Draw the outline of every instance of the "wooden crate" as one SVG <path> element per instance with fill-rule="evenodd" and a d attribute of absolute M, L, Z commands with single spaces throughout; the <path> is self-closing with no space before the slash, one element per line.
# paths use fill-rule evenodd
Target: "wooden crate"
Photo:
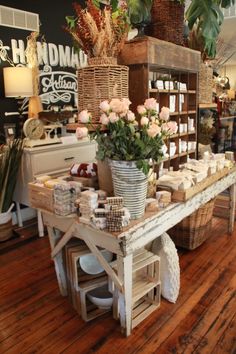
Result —
<path fill-rule="evenodd" d="M 104 276 L 93 280 L 81 283 L 80 283 L 79 287 L 79 291 L 76 292 L 77 297 L 76 299 L 80 306 L 81 310 L 81 316 L 85 322 L 89 321 L 111 310 L 109 309 L 101 309 L 91 303 L 87 297 L 88 292 L 92 290 L 100 287 L 107 284 L 108 282 L 108 276 Z"/>
<path fill-rule="evenodd" d="M 145 249 L 141 249 L 134 255 L 132 269 L 132 277 L 133 281 L 132 292 L 132 329 L 136 326 L 160 306 L 161 291 L 160 278 L 160 260 L 159 256 L 153 254 Z M 115 318 L 119 318 L 118 298 L 117 293 L 116 295 L 117 290 L 114 285 L 114 282 L 110 286 L 113 292 L 113 314 Z M 117 263 L 113 261 L 112 268 L 117 272 Z"/>
<path fill-rule="evenodd" d="M 173 202 L 184 202 L 191 198 L 195 195 L 199 193 L 220 179 L 224 177 L 230 173 L 236 171 L 236 166 L 231 169 L 225 168 L 209 176 L 194 186 L 186 190 L 182 191 L 177 191 L 173 190 L 172 192 L 172 196 L 171 198 Z M 158 188 L 165 188 L 164 186 L 158 185 Z"/>
<path fill-rule="evenodd" d="M 32 182 L 28 184 L 29 196 L 29 204 L 32 208 L 39 209 L 43 209 L 52 212 L 54 212 L 54 190 L 40 185 Z"/>

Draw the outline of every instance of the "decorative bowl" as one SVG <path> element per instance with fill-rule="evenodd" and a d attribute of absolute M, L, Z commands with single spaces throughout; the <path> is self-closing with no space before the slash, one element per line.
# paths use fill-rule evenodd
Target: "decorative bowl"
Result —
<path fill-rule="evenodd" d="M 95 289 L 87 293 L 87 296 L 90 301 L 99 308 L 103 310 L 109 310 L 111 307 L 113 302 L 113 298 L 111 293 L 108 290 L 108 286 L 107 284 Z"/>
<path fill-rule="evenodd" d="M 85 272 L 89 274 L 95 275 L 103 272 L 104 270 L 95 256 L 91 253 L 85 255 L 80 257 L 79 261 L 81 269 Z M 113 253 L 104 249 L 100 251 L 101 252 L 104 258 L 109 262 L 111 261 L 113 257 Z"/>

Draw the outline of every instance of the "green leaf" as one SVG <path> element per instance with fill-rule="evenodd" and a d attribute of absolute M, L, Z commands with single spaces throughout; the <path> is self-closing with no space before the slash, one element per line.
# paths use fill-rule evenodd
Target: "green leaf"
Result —
<path fill-rule="evenodd" d="M 98 0 L 92 0 L 92 1 L 94 5 L 95 6 L 100 9 L 100 1 Z"/>
<path fill-rule="evenodd" d="M 128 10 L 129 15 L 131 24 L 135 25 L 143 23 L 147 23 L 150 21 L 151 15 L 150 13 L 152 5 L 152 0 L 127 0 Z"/>
<path fill-rule="evenodd" d="M 65 18 L 68 26 L 69 26 L 70 29 L 74 29 L 75 27 L 76 22 L 76 18 L 73 16 L 66 16 Z"/>
<path fill-rule="evenodd" d="M 117 0 L 111 0 L 110 3 L 112 8 L 112 12 L 113 12 L 117 11 L 118 7 L 118 5 L 119 1 Z"/>
<path fill-rule="evenodd" d="M 197 33 L 201 33 L 203 39 L 204 45 L 204 49 L 209 57 L 214 58 L 216 51 L 216 41 L 218 36 L 220 32 L 220 27 L 223 21 L 223 14 L 221 10 L 216 1 L 212 0 L 192 0 L 192 1 L 185 15 L 188 22 L 188 25 L 191 31 L 195 25 L 197 29 Z"/>

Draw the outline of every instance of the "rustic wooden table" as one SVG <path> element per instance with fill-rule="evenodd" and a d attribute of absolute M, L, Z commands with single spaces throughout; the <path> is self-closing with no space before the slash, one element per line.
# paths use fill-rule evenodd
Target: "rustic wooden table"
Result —
<path fill-rule="evenodd" d="M 229 233 L 232 233 L 234 227 L 235 207 L 236 179 L 236 168 L 230 170 L 227 175 L 197 194 L 187 201 L 182 203 L 172 203 L 164 209 L 156 213 L 145 213 L 144 217 L 132 221 L 128 228 L 119 233 L 110 233 L 106 231 L 98 230 L 88 225 L 79 222 L 79 218 L 75 216 L 67 217 L 62 217 L 42 210 L 44 224 L 47 226 L 49 238 L 59 286 L 62 295 L 67 295 L 66 277 L 62 257 L 62 250 L 71 237 L 76 237 L 84 241 L 100 263 L 114 283 L 118 293 L 118 299 L 119 313 L 121 326 L 126 335 L 130 335 L 132 328 L 132 272 L 133 256 L 136 251 L 142 248 L 166 231 L 191 214 L 201 206 L 225 190 L 229 188 L 230 194 L 230 214 L 228 228 Z M 112 252 L 117 255 L 117 274 L 111 267 L 103 257 L 98 247 L 104 248 Z"/>

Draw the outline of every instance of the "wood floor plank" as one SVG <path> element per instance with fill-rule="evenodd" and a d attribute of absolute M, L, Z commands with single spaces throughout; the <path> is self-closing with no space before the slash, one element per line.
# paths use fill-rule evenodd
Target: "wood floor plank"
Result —
<path fill-rule="evenodd" d="M 236 316 L 235 314 L 233 318 L 218 341 L 216 345 L 212 351 L 212 354 L 219 354 L 223 353 L 228 354 L 235 354 L 236 352 Z"/>
<path fill-rule="evenodd" d="M 234 312 L 233 312 L 236 307 L 236 274 L 229 283 L 227 287 L 223 290 L 221 295 L 215 302 L 208 310 L 206 316 L 204 316 L 204 321 L 207 325 L 208 328 L 202 339 L 198 345 L 194 350 L 202 353 L 203 354 L 211 352 L 214 348 L 218 341 L 218 337 L 221 337 L 234 316 Z"/>
<path fill-rule="evenodd" d="M 30 327 L 25 327 L 16 332 L 12 336 L 8 336 L 6 340 L 1 343 L 0 350 L 5 353 L 21 353 L 25 351 L 29 348 L 33 346 L 51 332 L 56 330 L 60 325 L 68 321 L 72 318 L 75 317 L 75 313 L 73 311 L 71 312 L 69 307 L 61 304 L 57 304 L 57 306 L 47 313 L 41 317 L 37 318 L 31 326 L 33 327 L 33 331 L 28 329 Z"/>
<path fill-rule="evenodd" d="M 168 353 L 174 351 L 177 353 L 193 353 L 203 339 L 211 323 L 219 314 L 221 312 L 222 306 L 227 300 L 227 296 L 225 296 L 225 290 L 235 274 L 235 272 L 232 268 L 230 271 L 228 269 L 219 274 L 216 280 L 196 305 L 186 316 L 161 346 L 161 348 L 157 353 Z M 236 268 L 236 260 L 234 260 L 232 266 Z M 213 319 L 210 319 L 210 313 L 213 318 Z M 227 326 L 226 322 L 223 327 Z"/>
<path fill-rule="evenodd" d="M 53 264 L 50 258 L 50 247 L 47 238 L 38 239 L 0 255 L 0 353 L 21 354 L 25 353 L 36 354 L 83 354 L 94 353 L 107 354 L 156 353 L 160 354 L 201 353 L 223 354 L 228 353 L 235 354 L 236 319 L 235 296 L 236 287 L 235 280 L 236 258 L 236 230 L 231 238 L 227 233 L 226 221 L 218 218 L 213 218 L 213 233 L 205 243 L 194 251 L 180 250 L 181 284 L 180 294 L 176 304 L 162 300 L 161 307 L 136 327 L 128 338 L 121 334 L 119 323 L 113 319 L 110 313 L 87 323 L 83 322 L 66 298 L 60 297 Z"/>

